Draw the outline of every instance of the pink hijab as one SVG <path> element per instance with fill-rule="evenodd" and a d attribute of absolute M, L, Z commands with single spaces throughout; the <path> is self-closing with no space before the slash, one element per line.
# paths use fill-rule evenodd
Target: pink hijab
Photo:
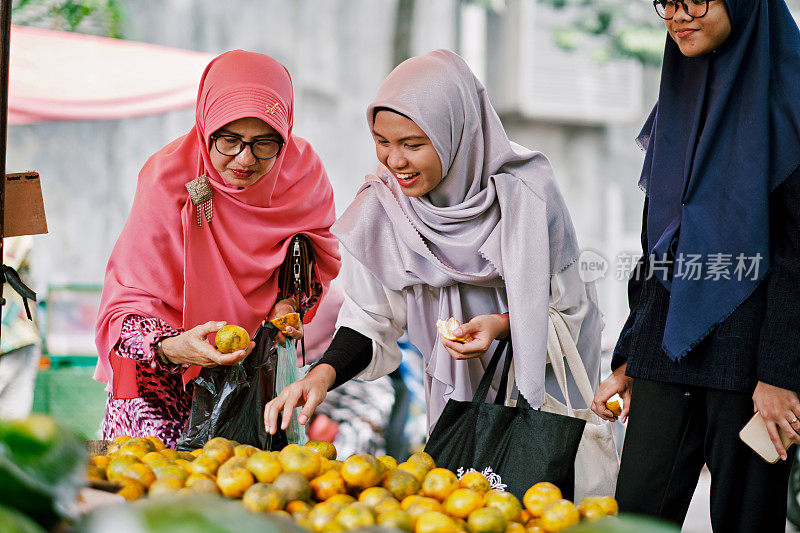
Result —
<path fill-rule="evenodd" d="M 278 275 L 291 236 L 301 232 L 311 237 L 317 262 L 316 277 L 325 290 L 339 271 L 340 261 L 337 241 L 328 230 L 335 219 L 332 188 L 320 159 L 306 141 L 293 135 L 293 91 L 290 77 L 284 66 L 266 55 L 236 50 L 218 56 L 206 68 L 199 87 L 194 128 L 153 155 L 141 170 L 133 206 L 107 266 L 96 332 L 99 359 L 94 378 L 105 383 L 115 399 L 139 397 L 135 360 L 118 356 L 114 350 L 125 316 L 135 314 L 162 319 L 175 329 L 188 329 L 212 320 L 242 325 L 252 336 L 275 302 L 279 291 Z M 240 190 L 226 183 L 213 168 L 209 154 L 209 136 L 224 125 L 244 117 L 257 117 L 272 126 L 286 142 L 272 169 L 257 182 Z M 213 220 L 197 225 L 197 211 L 190 199 L 184 184 L 205 173 L 213 188 Z M 184 384 L 198 375 L 201 368 L 194 366 L 184 372 Z M 315 308 L 305 314 L 306 323 L 314 317 Z"/>

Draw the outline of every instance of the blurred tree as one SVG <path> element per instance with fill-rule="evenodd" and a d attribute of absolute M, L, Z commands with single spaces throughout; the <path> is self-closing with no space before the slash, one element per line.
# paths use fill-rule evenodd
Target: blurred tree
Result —
<path fill-rule="evenodd" d="M 116 0 L 12 0 L 12 22 L 16 24 L 40 27 L 54 30 L 71 31 L 117 38 L 121 37 L 123 14 L 120 1 Z"/>

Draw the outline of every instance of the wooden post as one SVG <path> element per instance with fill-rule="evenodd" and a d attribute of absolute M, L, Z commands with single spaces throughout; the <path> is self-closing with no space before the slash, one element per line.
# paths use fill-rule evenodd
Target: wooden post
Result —
<path fill-rule="evenodd" d="M 2 262 L 4 229 L 4 205 L 5 201 L 7 134 L 8 102 L 11 20 L 11 8 L 12 0 L 0 0 L 0 262 Z M 2 297 L 3 279 L 0 276 L 0 310 L 5 301 Z"/>

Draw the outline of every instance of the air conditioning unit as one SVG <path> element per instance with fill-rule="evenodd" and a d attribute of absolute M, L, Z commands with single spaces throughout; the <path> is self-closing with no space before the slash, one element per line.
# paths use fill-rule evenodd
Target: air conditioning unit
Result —
<path fill-rule="evenodd" d="M 485 74 L 487 87 L 495 108 L 502 114 L 515 114 L 528 118 L 560 122 L 593 123 L 620 123 L 640 120 L 642 111 L 643 67 L 636 60 L 613 60 L 599 63 L 592 56 L 593 48 L 589 46 L 570 51 L 562 49 L 555 43 L 554 31 L 570 21 L 570 14 L 533 0 L 507 0 L 505 11 L 488 17 L 486 28 Z"/>

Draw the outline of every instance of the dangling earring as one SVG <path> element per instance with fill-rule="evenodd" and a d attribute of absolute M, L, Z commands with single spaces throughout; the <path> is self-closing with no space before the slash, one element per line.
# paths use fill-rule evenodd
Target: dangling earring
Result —
<path fill-rule="evenodd" d="M 201 211 L 203 211 L 207 222 L 210 223 L 213 216 L 213 203 L 212 205 L 213 190 L 206 174 L 204 174 L 185 184 L 187 190 L 193 204 L 197 210 L 197 225 L 202 227 L 202 222 Z"/>

